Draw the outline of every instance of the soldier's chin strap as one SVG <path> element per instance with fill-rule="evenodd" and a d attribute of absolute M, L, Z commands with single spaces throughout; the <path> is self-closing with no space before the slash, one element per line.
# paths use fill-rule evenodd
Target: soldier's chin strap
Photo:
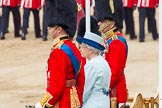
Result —
<path fill-rule="evenodd" d="M 110 20 L 105 20 L 102 25 L 101 25 L 99 30 L 102 34 L 104 38 L 108 38 L 116 34 L 118 30 L 119 29 L 115 26 L 115 22 Z"/>

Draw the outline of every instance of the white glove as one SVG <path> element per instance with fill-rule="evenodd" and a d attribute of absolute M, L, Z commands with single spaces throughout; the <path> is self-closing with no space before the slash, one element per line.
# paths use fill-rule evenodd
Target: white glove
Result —
<path fill-rule="evenodd" d="M 39 102 L 35 104 L 35 108 L 42 108 L 42 106 L 41 106 L 40 102 Z"/>

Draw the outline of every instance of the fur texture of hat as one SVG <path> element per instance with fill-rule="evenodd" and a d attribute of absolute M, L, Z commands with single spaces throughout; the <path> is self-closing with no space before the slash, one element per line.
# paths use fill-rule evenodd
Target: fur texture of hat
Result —
<path fill-rule="evenodd" d="M 121 29 L 123 28 L 123 23 L 122 25 L 123 19 L 123 5 L 122 0 L 95 0 L 95 10 L 97 19 L 100 21 L 107 19 L 115 21 L 116 26 Z M 114 10 L 111 9 L 111 2 L 113 2 Z"/>
<path fill-rule="evenodd" d="M 47 26 L 52 27 L 56 26 L 57 25 L 63 27 L 64 30 L 68 33 L 70 38 L 74 37 L 76 31 L 77 15 L 77 5 L 75 0 L 46 0 L 46 7 L 45 5 L 46 9 L 46 18 Z"/>
<path fill-rule="evenodd" d="M 90 25 L 91 24 L 90 28 L 91 32 L 97 34 L 97 35 L 101 35 L 101 33 L 97 30 L 99 30 L 98 21 L 96 17 L 92 16 L 90 16 L 90 23 L 91 21 Z M 77 37 L 84 37 L 84 35 L 86 31 L 86 23 L 85 25 L 86 21 L 86 18 L 84 17 L 80 20 L 78 28 Z"/>

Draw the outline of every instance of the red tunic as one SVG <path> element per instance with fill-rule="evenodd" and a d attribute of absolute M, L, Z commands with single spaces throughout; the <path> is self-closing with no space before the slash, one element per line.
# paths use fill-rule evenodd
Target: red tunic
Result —
<path fill-rule="evenodd" d="M 82 58 L 80 53 L 74 43 L 73 43 L 69 40 L 63 40 L 54 45 L 55 48 L 52 51 L 49 57 L 48 61 L 47 80 L 47 85 L 46 92 L 47 92 L 44 97 L 41 101 L 41 105 L 44 106 L 44 105 L 52 107 L 50 106 L 52 106 L 58 102 L 59 104 L 59 108 L 73 108 L 72 106 L 70 90 L 72 90 L 72 87 L 66 87 L 66 81 L 72 79 L 74 79 L 75 75 L 74 68 L 71 61 L 66 53 L 61 49 L 57 46 L 61 46 L 62 42 L 70 47 L 74 53 L 77 58 L 78 58 L 79 62 L 82 62 Z M 76 88 L 79 99 L 80 104 L 82 104 L 82 97 L 84 86 L 85 77 L 84 76 L 84 70 L 83 65 L 81 65 L 80 70 L 80 71 L 76 80 Z"/>
<path fill-rule="evenodd" d="M 86 7 L 86 3 L 85 0 L 81 0 L 81 3 L 84 9 Z M 92 3 L 92 0 L 90 0 L 90 3 Z"/>
<path fill-rule="evenodd" d="M 133 8 L 131 7 L 136 6 L 136 0 L 122 0 L 123 2 L 123 7 Z"/>
<path fill-rule="evenodd" d="M 85 15 L 84 12 L 83 7 L 81 3 L 81 0 L 76 0 L 77 4 L 77 8 L 78 12 L 77 17 L 77 28 L 78 30 L 78 26 L 81 18 Z"/>
<path fill-rule="evenodd" d="M 126 64 L 127 55 L 126 46 L 123 42 L 118 39 L 114 40 L 111 40 L 113 41 L 109 44 L 108 49 L 108 53 L 105 53 L 105 57 L 109 64 L 111 71 L 111 75 L 110 88 L 112 89 L 116 89 L 116 95 L 118 104 L 119 103 L 125 103 L 127 100 L 127 94 L 126 81 L 124 73 L 124 69 Z M 104 41 L 106 42 L 110 39 L 112 38 L 110 38 Z M 121 34 L 117 34 L 117 35 L 122 36 Z"/>
<path fill-rule="evenodd" d="M 24 0 L 24 3 L 22 3 L 22 7 L 26 8 L 35 9 L 39 9 L 41 6 L 41 0 Z"/>
<path fill-rule="evenodd" d="M 136 1 L 137 3 L 138 8 L 139 7 L 143 7 L 154 8 L 159 4 L 159 0 L 138 0 Z"/>
<path fill-rule="evenodd" d="M 2 0 L 2 6 L 6 6 L 15 7 L 20 5 L 20 0 Z"/>

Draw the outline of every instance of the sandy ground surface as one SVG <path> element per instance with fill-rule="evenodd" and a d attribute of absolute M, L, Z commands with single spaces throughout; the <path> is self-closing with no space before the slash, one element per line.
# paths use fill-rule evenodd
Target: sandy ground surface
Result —
<path fill-rule="evenodd" d="M 19 38 L 14 38 L 13 31 L 13 27 L 12 14 L 10 17 L 10 25 L 9 29 L 10 33 L 6 35 L 6 40 L 0 40 L 0 108 L 24 108 L 25 105 L 32 105 L 39 101 L 42 97 L 45 92 L 46 84 L 46 74 L 47 60 L 50 50 L 52 43 L 52 39 L 48 36 L 48 41 L 44 42 L 40 39 L 35 39 L 33 27 L 33 16 L 31 13 L 30 21 L 29 30 L 28 28 L 29 33 L 27 36 L 27 40 L 23 41 Z M 132 97 L 137 93 L 142 93 L 143 97 L 147 97 L 154 96 L 156 92 L 158 87 L 159 76 L 159 41 L 152 41 L 152 35 L 146 31 L 146 42 L 140 43 L 136 40 L 130 41 L 128 35 L 125 36 L 128 42 L 129 48 L 129 53 L 125 73 L 127 80 L 127 85 L 129 92 L 129 96 Z M 136 34 L 138 34 L 138 11 L 136 10 L 134 15 L 135 19 L 136 30 Z M 156 18 L 158 23 L 158 10 L 157 12 Z M 41 16 L 41 21 L 43 20 Z M 42 12 L 40 15 L 42 16 Z"/>

